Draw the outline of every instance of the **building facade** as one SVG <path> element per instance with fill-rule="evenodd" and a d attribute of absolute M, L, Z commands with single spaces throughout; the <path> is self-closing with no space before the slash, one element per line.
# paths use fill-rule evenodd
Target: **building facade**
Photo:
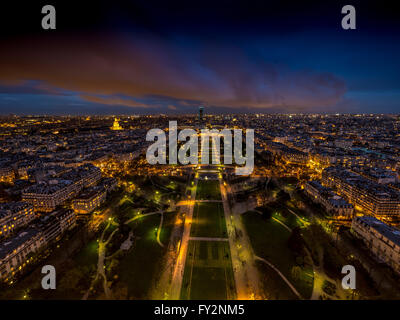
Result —
<path fill-rule="evenodd" d="M 101 178 L 101 173 L 100 169 L 90 164 L 86 164 L 64 174 L 57 179 L 51 180 L 50 181 L 36 184 L 26 189 L 22 194 L 22 200 L 33 204 L 35 211 L 44 212 L 51 212 L 59 205 L 63 204 L 67 200 L 72 198 L 77 194 L 85 187 L 94 186 Z"/>
<path fill-rule="evenodd" d="M 394 218 L 398 218 L 400 214 L 400 193 L 396 190 L 388 186 L 377 183 L 351 171 L 338 167 L 328 167 L 322 173 L 322 182 L 324 186 L 335 188 L 338 194 L 344 196 L 349 202 L 353 204 L 356 209 L 364 213 L 378 217 L 382 220 L 390 220 Z"/>
<path fill-rule="evenodd" d="M 32 228 L 33 229 L 28 229 L 21 232 L 16 236 L 1 243 L 0 246 L 0 279 L 3 281 L 7 281 L 16 274 L 22 272 L 23 268 L 33 260 L 31 254 L 37 251 L 45 245 L 45 240 L 40 231 Z"/>
<path fill-rule="evenodd" d="M 353 205 L 347 202 L 346 200 L 334 193 L 332 189 L 323 186 L 317 181 L 311 181 L 306 183 L 304 189 L 305 191 L 313 201 L 320 204 L 325 208 L 328 213 L 332 214 L 333 217 L 341 219 L 352 219 L 354 213 L 354 209 Z"/>
<path fill-rule="evenodd" d="M 17 229 L 26 225 L 30 222 L 35 218 L 34 210 L 32 205 L 26 202 L 11 202 L 9 203 L 4 203 L 0 204 L 0 238 L 8 237 L 11 234 Z"/>
<path fill-rule="evenodd" d="M 400 230 L 396 229 L 373 217 L 367 216 L 356 216 L 352 222 L 352 233 L 362 240 L 378 261 L 383 262 L 393 268 L 393 270 L 400 274 Z"/>
<path fill-rule="evenodd" d="M 77 198 L 72 201 L 72 207 L 77 214 L 87 214 L 91 212 L 96 208 L 102 204 L 106 199 L 107 191 L 102 187 L 93 187 L 80 194 Z"/>

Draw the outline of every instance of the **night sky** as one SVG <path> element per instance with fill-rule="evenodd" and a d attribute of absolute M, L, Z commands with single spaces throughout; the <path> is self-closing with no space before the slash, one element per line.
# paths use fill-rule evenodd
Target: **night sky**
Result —
<path fill-rule="evenodd" d="M 208 113 L 231 112 L 314 113 L 400 113 L 400 9 L 387 1 L 285 1 L 227 1 L 223 0 L 205 1 L 95 1 L 96 5 L 83 6 L 81 1 L 50 1 L 31 4 L 2 4 L 2 19 L 0 23 L 0 114 L 127 114 L 194 113 L 200 105 L 205 105 Z M 57 11 L 57 30 L 41 30 L 41 7 L 46 4 L 53 4 Z M 341 8 L 348 3 L 356 7 L 357 13 L 357 30 L 343 30 L 341 26 Z"/>

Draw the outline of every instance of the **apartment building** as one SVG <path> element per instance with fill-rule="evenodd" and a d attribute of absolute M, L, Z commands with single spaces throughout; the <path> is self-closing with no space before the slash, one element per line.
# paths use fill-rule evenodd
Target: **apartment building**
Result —
<path fill-rule="evenodd" d="M 381 219 L 391 219 L 400 215 L 400 193 L 396 190 L 390 187 L 368 179 L 351 171 L 338 167 L 328 167 L 322 173 L 322 184 L 328 187 L 335 188 L 337 193 L 345 197 L 348 201 L 354 205 L 355 209 L 360 211 L 380 218 Z"/>
<path fill-rule="evenodd" d="M 6 166 L 4 167 L 0 167 L 0 182 L 5 182 L 12 183 L 15 178 L 14 170 L 10 167 L 12 166 Z"/>
<path fill-rule="evenodd" d="M 30 227 L 22 231 L 15 236 L 5 240 L 0 245 L 0 280 L 7 281 L 18 273 L 23 271 L 27 264 L 29 264 L 32 260 L 32 254 L 45 247 L 51 243 L 60 239 L 64 232 L 74 227 L 76 222 L 76 217 L 73 211 L 69 209 L 61 209 L 43 217 L 36 223 Z"/>
<path fill-rule="evenodd" d="M 115 190 L 118 185 L 118 183 L 116 179 L 114 178 L 105 177 L 104 179 L 103 177 L 99 184 L 100 185 L 104 187 L 107 192 L 111 192 L 111 191 Z"/>
<path fill-rule="evenodd" d="M 107 192 L 105 188 L 101 186 L 89 188 L 80 194 L 77 198 L 72 201 L 72 207 L 77 214 L 87 214 L 91 212 L 96 208 L 102 204 L 106 199 Z"/>
<path fill-rule="evenodd" d="M 4 203 L 0 204 L 0 238 L 8 237 L 10 235 L 17 229 L 26 225 L 31 221 L 35 219 L 34 209 L 32 205 L 26 202 L 11 202 L 9 203 Z"/>
<path fill-rule="evenodd" d="M 47 244 L 60 239 L 64 232 L 74 227 L 76 223 L 76 217 L 73 210 L 67 209 L 59 209 L 43 217 L 35 226 L 39 230 L 40 230 Z"/>
<path fill-rule="evenodd" d="M 266 149 L 272 153 L 272 154 L 281 156 L 284 161 L 290 163 L 297 164 L 301 164 L 305 165 L 309 159 L 309 155 L 306 153 L 298 150 L 294 148 L 289 147 L 279 142 L 269 141 L 268 141 L 264 144 L 266 145 Z"/>
<path fill-rule="evenodd" d="M 393 270 L 400 274 L 400 230 L 396 229 L 373 217 L 367 216 L 356 216 L 352 222 L 352 232 L 363 241 L 378 261 L 383 262 L 393 268 Z"/>
<path fill-rule="evenodd" d="M 35 211 L 46 212 L 50 212 L 67 200 L 72 198 L 85 187 L 95 185 L 101 178 L 101 173 L 100 169 L 90 164 L 86 164 L 68 172 L 55 179 L 33 185 L 25 190 L 22 194 L 22 200 L 33 204 Z"/>
<path fill-rule="evenodd" d="M 7 281 L 17 273 L 22 271 L 25 266 L 30 263 L 32 259 L 31 254 L 37 251 L 45 245 L 46 243 L 44 238 L 39 230 L 33 228 L 22 231 L 14 237 L 2 242 L 0 245 L 0 280 Z"/>
<path fill-rule="evenodd" d="M 353 205 L 349 203 L 344 199 L 338 195 L 331 189 L 327 187 L 322 186 L 318 181 L 310 181 L 305 184 L 304 190 L 310 197 L 313 201 L 322 205 L 326 210 L 329 213 L 334 217 L 340 219 L 351 219 L 354 213 L 354 209 Z"/>

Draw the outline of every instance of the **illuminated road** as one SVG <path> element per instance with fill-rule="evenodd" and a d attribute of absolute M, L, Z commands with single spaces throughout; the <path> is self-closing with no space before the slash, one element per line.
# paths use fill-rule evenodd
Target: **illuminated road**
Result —
<path fill-rule="evenodd" d="M 170 239 L 166 255 L 162 262 L 163 268 L 161 272 L 160 278 L 155 285 L 151 293 L 151 299 L 179 299 L 180 293 L 180 288 L 182 281 L 184 268 L 185 264 L 191 224 L 193 213 L 195 195 L 196 195 L 197 180 L 195 179 L 192 184 L 185 189 L 191 191 L 190 199 L 180 201 L 178 204 L 180 208 L 176 218 L 174 227 L 171 233 Z M 175 238 L 181 239 L 177 248 Z M 182 222 L 184 222 L 183 229 L 183 234 L 181 230 Z"/>
<path fill-rule="evenodd" d="M 194 184 L 194 188 L 191 189 L 191 200 L 184 210 L 185 210 L 186 214 L 184 225 L 184 229 L 178 256 L 173 273 L 171 282 L 171 286 L 169 295 L 169 299 L 176 300 L 180 299 L 180 293 L 182 284 L 183 276 L 186 260 L 191 227 L 193 218 L 193 214 L 195 201 L 197 185 L 198 180 L 196 178 Z"/>

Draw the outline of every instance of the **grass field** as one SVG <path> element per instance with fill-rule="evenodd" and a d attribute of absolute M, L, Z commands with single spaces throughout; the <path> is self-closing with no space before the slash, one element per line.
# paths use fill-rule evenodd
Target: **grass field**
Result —
<path fill-rule="evenodd" d="M 195 204 L 193 215 L 193 223 L 191 229 L 191 237 L 217 237 L 219 238 L 227 236 L 227 232 L 222 203 L 218 202 L 201 202 Z"/>
<path fill-rule="evenodd" d="M 224 241 L 194 241 L 189 241 L 188 254 L 185 267 L 181 293 L 181 299 L 235 299 L 235 290 L 234 279 L 230 254 L 229 243 Z"/>
<path fill-rule="evenodd" d="M 270 300 L 294 300 L 299 299 L 286 284 L 282 278 L 270 267 L 261 261 L 256 261 L 256 265 L 259 271 L 260 279 L 261 284 L 267 294 L 267 298 Z"/>
<path fill-rule="evenodd" d="M 271 219 L 265 219 L 259 214 L 253 212 L 249 212 L 242 215 L 242 218 L 247 230 L 255 254 L 267 260 L 280 270 L 290 281 L 296 288 L 303 297 L 307 299 L 311 296 L 313 283 L 313 274 L 312 267 L 307 265 L 301 265 L 301 274 L 296 279 L 292 275 L 292 268 L 297 265 L 295 256 L 289 248 L 287 244 L 290 232 L 277 222 Z M 284 294 L 288 292 L 286 282 L 274 280 L 273 287 L 269 286 L 268 280 L 265 284 L 267 292 L 271 294 L 271 292 L 279 292 L 279 299 L 293 299 L 293 294 Z M 281 285 L 279 291 L 275 286 Z"/>
<path fill-rule="evenodd" d="M 134 299 L 147 299 L 149 290 L 154 282 L 159 270 L 162 257 L 165 249 L 160 246 L 156 240 L 156 233 L 155 228 L 159 227 L 160 215 L 156 214 L 136 220 L 130 224 L 136 238 L 136 240 L 133 246 L 120 262 L 118 268 L 118 275 L 121 282 L 128 287 L 128 297 Z M 167 246 L 175 213 L 168 213 L 164 215 L 164 221 L 160 237 L 161 241 Z"/>
<path fill-rule="evenodd" d="M 231 259 L 225 219 L 222 202 L 196 202 L 194 209 L 190 236 L 195 237 L 218 238 L 225 238 L 227 241 L 207 241 L 189 240 L 188 249 L 181 291 L 180 299 L 235 299 L 236 295 L 235 284 Z M 219 181 L 213 180 L 199 180 L 197 186 L 196 200 L 221 200 Z"/>
<path fill-rule="evenodd" d="M 197 185 L 196 196 L 196 200 L 221 200 L 220 187 L 219 181 L 217 180 L 199 180 Z"/>
<path fill-rule="evenodd" d="M 95 266 L 97 265 L 98 257 L 98 242 L 95 240 L 91 240 L 74 258 L 74 260 L 77 266 Z"/>

